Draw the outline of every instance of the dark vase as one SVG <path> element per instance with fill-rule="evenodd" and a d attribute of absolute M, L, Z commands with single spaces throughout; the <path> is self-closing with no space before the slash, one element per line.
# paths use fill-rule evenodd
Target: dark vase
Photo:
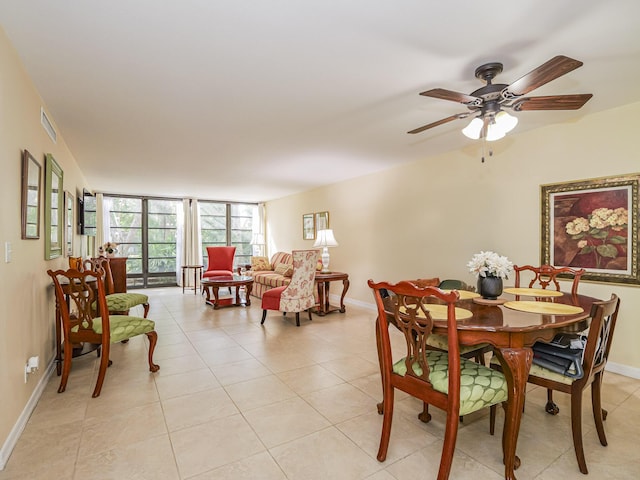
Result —
<path fill-rule="evenodd" d="M 480 295 L 485 299 L 494 300 L 502 294 L 503 290 L 503 283 L 502 278 L 493 276 L 488 276 L 484 277 L 480 276 L 477 283 L 477 290 Z"/>

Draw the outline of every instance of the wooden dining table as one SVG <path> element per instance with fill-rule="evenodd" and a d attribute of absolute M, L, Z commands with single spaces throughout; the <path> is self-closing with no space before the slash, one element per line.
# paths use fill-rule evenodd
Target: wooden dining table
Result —
<path fill-rule="evenodd" d="M 460 345 L 475 345 L 486 342 L 493 346 L 501 365 L 508 384 L 509 397 L 506 410 L 503 437 L 505 480 L 516 480 L 515 471 L 520 466 L 520 460 L 515 453 L 524 404 L 527 379 L 533 357 L 532 345 L 537 341 L 550 341 L 558 331 L 569 332 L 579 332 L 588 328 L 592 304 L 599 299 L 583 295 L 573 295 L 566 293 L 552 297 L 537 297 L 504 293 L 497 301 L 485 301 L 479 298 L 462 298 L 456 305 L 471 312 L 471 316 L 458 320 L 458 336 Z M 535 301 L 560 304 L 580 307 L 582 312 L 564 315 L 532 312 L 512 309 L 509 305 L 518 306 L 512 301 L 529 303 Z M 434 325 L 434 333 L 446 334 L 447 327 L 446 320 L 435 320 Z"/>

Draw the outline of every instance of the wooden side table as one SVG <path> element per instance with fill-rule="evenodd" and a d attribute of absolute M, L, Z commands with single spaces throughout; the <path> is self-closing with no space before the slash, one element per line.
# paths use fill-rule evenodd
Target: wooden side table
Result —
<path fill-rule="evenodd" d="M 344 298 L 349 287 L 350 283 L 347 273 L 337 272 L 321 273 L 323 272 L 316 272 L 315 279 L 316 285 L 317 283 L 319 303 L 316 309 L 316 313 L 321 316 L 336 311 L 343 313 L 346 311 L 344 304 Z M 343 287 L 339 307 L 332 306 L 329 301 L 330 285 L 332 281 L 342 281 Z"/>
<path fill-rule="evenodd" d="M 194 284 L 193 288 L 194 292 L 194 295 L 197 294 L 198 286 L 198 279 L 201 279 L 202 273 L 203 265 L 184 265 L 181 267 L 182 271 L 182 291 L 184 294 L 185 289 L 189 289 L 192 287 L 186 287 L 186 280 L 189 274 L 189 270 L 193 270 L 193 276 Z"/>

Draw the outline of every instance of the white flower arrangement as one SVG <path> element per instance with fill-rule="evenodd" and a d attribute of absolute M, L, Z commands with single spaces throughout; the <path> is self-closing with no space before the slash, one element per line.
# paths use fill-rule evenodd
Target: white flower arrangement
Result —
<path fill-rule="evenodd" d="M 105 244 L 99 247 L 99 254 L 113 254 L 117 252 L 117 250 L 118 244 L 114 242 L 106 242 Z"/>
<path fill-rule="evenodd" d="M 508 278 L 508 275 L 513 272 L 513 264 L 505 256 L 501 256 L 494 252 L 488 251 L 482 251 L 479 253 L 474 255 L 468 265 L 470 273 L 474 273 L 478 277 L 483 277 L 492 276 L 502 278 Z"/>

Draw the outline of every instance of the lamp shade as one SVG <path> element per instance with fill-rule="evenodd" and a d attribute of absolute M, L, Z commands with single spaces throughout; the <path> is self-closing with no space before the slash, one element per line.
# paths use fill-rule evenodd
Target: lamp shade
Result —
<path fill-rule="evenodd" d="M 313 247 L 335 247 L 339 245 L 335 238 L 332 229 L 326 229 L 317 231 L 317 237 Z"/>

